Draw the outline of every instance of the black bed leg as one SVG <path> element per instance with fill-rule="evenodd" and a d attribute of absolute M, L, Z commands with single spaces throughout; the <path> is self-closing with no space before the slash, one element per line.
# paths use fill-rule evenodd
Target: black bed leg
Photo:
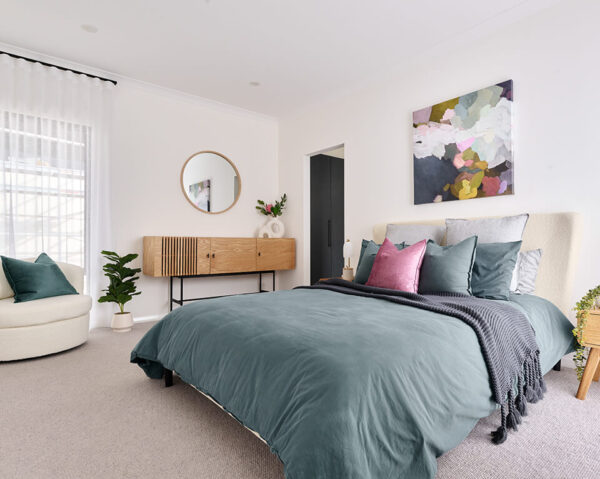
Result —
<path fill-rule="evenodd" d="M 170 370 L 165 368 L 164 371 L 164 375 L 165 387 L 171 387 L 173 384 L 173 372 Z"/>
<path fill-rule="evenodd" d="M 553 370 L 556 371 L 561 371 L 561 360 L 560 360 L 554 365 Z"/>

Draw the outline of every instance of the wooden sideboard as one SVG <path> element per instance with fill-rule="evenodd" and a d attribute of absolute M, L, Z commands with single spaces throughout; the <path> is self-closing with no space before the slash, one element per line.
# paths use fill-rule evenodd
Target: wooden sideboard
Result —
<path fill-rule="evenodd" d="M 295 240 L 291 238 L 235 238 L 213 237 L 144 236 L 143 241 L 143 274 L 155 277 L 169 277 L 171 308 L 173 303 L 181 305 L 185 302 L 207 298 L 198 298 L 184 299 L 183 290 L 183 278 L 250 274 L 259 274 L 259 292 L 265 292 L 262 288 L 262 273 L 271 273 L 273 277 L 273 291 L 275 287 L 275 271 L 295 269 Z M 180 278 L 180 296 L 179 300 L 173 298 L 173 277 Z"/>

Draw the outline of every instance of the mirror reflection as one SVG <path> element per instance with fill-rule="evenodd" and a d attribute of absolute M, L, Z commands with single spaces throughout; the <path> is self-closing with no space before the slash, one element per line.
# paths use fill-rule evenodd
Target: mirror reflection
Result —
<path fill-rule="evenodd" d="M 203 151 L 193 155 L 185 162 L 181 175 L 181 183 L 182 189 L 188 201 L 195 207 L 203 212 L 215 214 L 224 212 L 231 208 L 237 201 L 240 193 L 241 183 L 238 171 L 234 164 L 225 156 L 213 151 Z"/>

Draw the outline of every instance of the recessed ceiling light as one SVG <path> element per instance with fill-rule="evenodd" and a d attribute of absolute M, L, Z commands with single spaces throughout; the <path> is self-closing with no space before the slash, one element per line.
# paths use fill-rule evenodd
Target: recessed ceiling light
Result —
<path fill-rule="evenodd" d="M 249 84 L 251 86 L 256 87 L 260 86 L 260 82 L 256 81 L 250 81 Z"/>
<path fill-rule="evenodd" d="M 96 33 L 98 32 L 98 28 L 96 26 L 89 24 L 82 24 L 81 27 L 82 30 L 89 33 Z"/>

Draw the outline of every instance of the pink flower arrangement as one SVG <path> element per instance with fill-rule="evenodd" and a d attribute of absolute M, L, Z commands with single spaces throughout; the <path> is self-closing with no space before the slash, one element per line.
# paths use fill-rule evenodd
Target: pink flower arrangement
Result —
<path fill-rule="evenodd" d="M 284 193 L 280 200 L 275 202 L 275 204 L 270 203 L 266 204 L 263 200 L 258 200 L 258 204 L 255 208 L 262 214 L 266 216 L 272 216 L 274 217 L 281 216 L 287 200 L 287 195 Z"/>

